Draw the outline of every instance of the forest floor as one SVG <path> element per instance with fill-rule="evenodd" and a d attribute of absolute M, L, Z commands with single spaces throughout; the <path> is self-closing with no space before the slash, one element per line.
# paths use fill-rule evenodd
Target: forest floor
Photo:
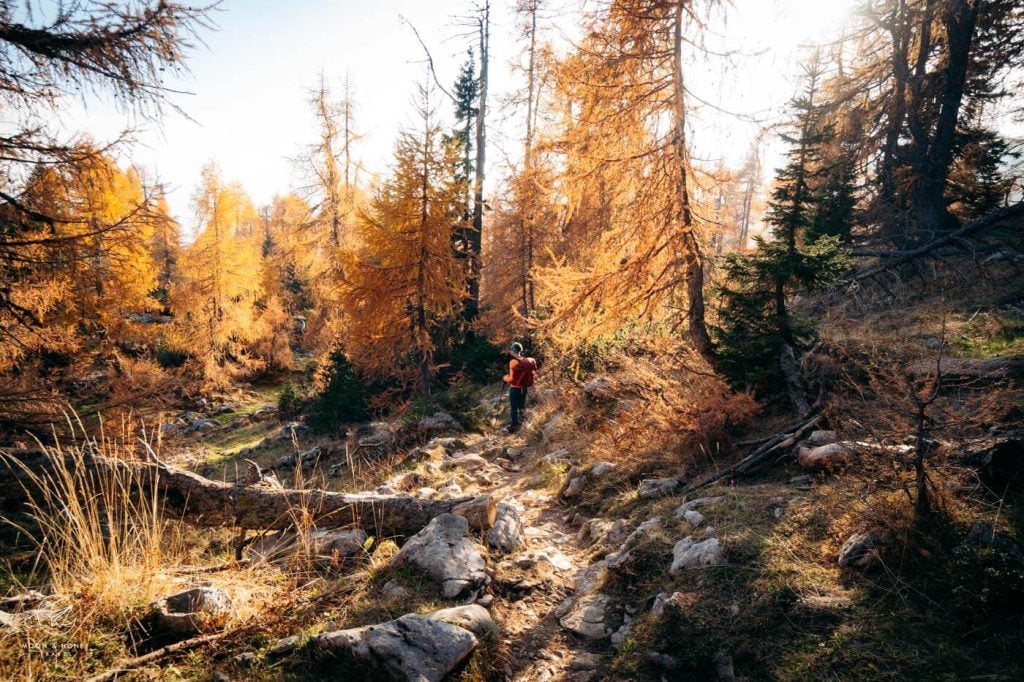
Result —
<path fill-rule="evenodd" d="M 836 389 L 825 418 L 852 453 L 846 467 L 808 472 L 786 451 L 753 475 L 683 495 L 684 484 L 732 460 L 738 453 L 682 457 L 654 429 L 594 446 L 600 434 L 620 434 L 623 405 L 641 415 L 654 407 L 635 404 L 636 367 L 616 366 L 584 385 L 550 380 L 536 388 L 523 430 L 511 436 L 502 429 L 501 396 L 494 388 L 479 390 L 476 427 L 427 438 L 411 448 L 366 452 L 354 446 L 358 433 L 345 438 L 318 436 L 276 415 L 276 386 L 240 389 L 195 413 L 183 412 L 160 444 L 160 458 L 213 479 L 253 483 L 254 462 L 265 476 L 272 471 L 285 485 L 430 497 L 488 495 L 518 510 L 523 542 L 507 553 L 488 546 L 482 533 L 473 537 L 486 562 L 489 585 L 469 598 L 486 607 L 501 629 L 452 675 L 457 680 L 553 681 L 711 679 L 1024 679 L 1024 555 L 1018 557 L 1024 514 L 1019 488 L 992 489 L 961 456 L 973 431 L 947 433 L 932 468 L 939 511 L 926 527 L 914 519 L 904 427 L 879 406 L 883 394 Z M 279 640 L 381 623 L 412 613 L 425 614 L 466 601 L 439 597 L 437 586 L 412 569 L 392 565 L 402 538 L 374 538 L 372 550 L 358 561 L 335 564 L 300 557 L 285 561 L 235 564 L 233 531 L 183 529 L 178 540 L 186 549 L 161 559 L 167 578 L 149 591 L 212 586 L 228 591 L 239 608 L 218 641 L 155 660 L 118 679 L 243 680 L 335 679 L 348 673 L 335 661 L 299 653 L 277 655 Z M 909 356 L 891 354 L 908 344 L 928 355 L 939 338 L 951 356 L 982 361 L 1019 356 L 1024 348 L 1024 291 L 1001 290 L 996 298 L 953 301 L 941 296 L 908 308 L 852 315 L 826 328 L 826 341 L 857 358 L 868 344 L 889 363 L 905 363 Z M 69 635 L 60 624 L 28 633 L 0 629 L 0 678 L 84 679 L 145 651 L 132 633 L 149 599 L 125 592 L 126 611 L 93 619 L 91 627 Z M 864 571 L 837 565 L 841 547 L 855 533 L 871 531 L 881 539 Z M 785 419 L 768 409 L 729 437 L 735 443 L 769 434 Z M 670 571 L 681 541 L 722 551 L 681 572 Z M 1009 409 L 999 428 L 1020 427 L 1021 414 Z M 24 543 L 7 553 L 8 563 L 27 554 Z M 971 404 L 962 388 L 951 406 Z M 981 391 L 996 400 L 1020 394 Z M 25 567 L 7 573 L 25 577 Z"/>

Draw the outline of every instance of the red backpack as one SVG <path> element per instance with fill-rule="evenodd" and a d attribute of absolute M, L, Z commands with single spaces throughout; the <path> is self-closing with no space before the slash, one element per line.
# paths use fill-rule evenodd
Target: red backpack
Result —
<path fill-rule="evenodd" d="M 537 369 L 537 363 L 534 358 L 524 357 L 519 359 L 517 364 L 513 371 L 512 380 L 512 385 L 527 388 L 533 386 L 535 381 Z"/>

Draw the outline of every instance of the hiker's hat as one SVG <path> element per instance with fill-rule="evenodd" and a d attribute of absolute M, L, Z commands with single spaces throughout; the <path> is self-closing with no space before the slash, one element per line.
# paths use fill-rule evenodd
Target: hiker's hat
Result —
<path fill-rule="evenodd" d="M 509 348 L 510 352 L 517 354 L 521 354 L 523 352 L 524 348 L 522 344 L 518 342 L 513 342 Z"/>

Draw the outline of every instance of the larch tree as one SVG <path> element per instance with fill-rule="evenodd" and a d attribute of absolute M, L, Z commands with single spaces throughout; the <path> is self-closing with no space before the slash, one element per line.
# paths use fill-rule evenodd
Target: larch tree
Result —
<path fill-rule="evenodd" d="M 256 338 L 257 303 L 262 295 L 261 233 L 255 208 L 240 186 L 223 182 L 216 164 L 208 163 L 203 169 L 201 179 L 193 198 L 194 211 L 200 231 L 195 240 L 184 252 L 181 267 L 181 283 L 172 296 L 172 308 L 182 336 L 181 343 L 202 362 L 205 378 L 215 382 L 223 378 L 223 370 L 230 361 L 246 369 L 251 369 L 246 346 Z"/>
<path fill-rule="evenodd" d="M 76 204 L 56 206 L 45 197 L 32 196 L 33 184 L 41 180 L 34 171 L 41 166 L 56 171 L 52 179 L 85 178 L 113 144 L 98 145 L 80 137 L 64 138 L 52 125 L 52 113 L 85 91 L 111 99 L 123 109 L 155 117 L 169 104 L 163 84 L 164 76 L 185 70 L 185 59 L 199 30 L 207 27 L 208 9 L 165 0 L 143 0 L 131 3 L 60 3 L 41 12 L 30 3 L 0 0 L 0 119 L 5 130 L 0 138 L 0 384 L 0 412 L 25 422 L 35 420 L 31 413 L 45 403 L 42 384 L 29 378 L 28 360 L 42 352 L 73 348 L 76 342 L 73 332 L 52 323 L 67 294 L 61 269 L 68 259 L 84 259 L 82 243 L 103 233 L 125 231 L 145 213 L 157 213 L 154 192 L 144 187 L 145 207 L 132 206 L 126 214 L 116 215 L 108 211 L 79 210 Z M 7 383 L 9 370 L 21 364 L 17 387 Z"/>
<path fill-rule="evenodd" d="M 419 122 L 418 129 L 401 132 L 395 146 L 393 169 L 358 220 L 362 246 L 348 268 L 347 304 L 351 321 L 346 334 L 346 350 L 358 366 L 378 375 L 396 375 L 408 377 L 421 395 L 429 395 L 437 331 L 462 309 L 467 293 L 465 271 L 451 247 L 452 235 L 460 219 L 465 183 L 459 176 L 460 150 L 457 145 L 446 143 L 427 86 L 419 86 L 416 105 Z"/>
<path fill-rule="evenodd" d="M 697 223 L 692 212 L 687 127 L 686 91 L 683 83 L 684 51 L 691 38 L 688 32 L 703 30 L 697 6 L 688 0 L 613 0 L 593 12 L 584 28 L 585 37 L 576 52 L 561 65 L 559 80 L 565 107 L 565 134 L 556 143 L 566 154 L 564 179 L 570 224 L 591 211 L 591 238 L 596 228 L 600 246 L 582 269 L 559 276 L 557 270 L 546 272 L 547 287 L 557 311 L 553 319 L 563 323 L 571 318 L 589 318 L 589 333 L 612 330 L 628 321 L 664 319 L 683 309 L 692 347 L 709 360 L 713 353 L 705 322 L 703 258 Z"/>

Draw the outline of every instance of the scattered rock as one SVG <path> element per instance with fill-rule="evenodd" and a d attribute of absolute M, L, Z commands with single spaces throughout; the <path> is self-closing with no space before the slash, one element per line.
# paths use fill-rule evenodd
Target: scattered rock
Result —
<path fill-rule="evenodd" d="M 660 592 L 655 598 L 650 612 L 655 615 L 660 615 L 664 612 L 666 604 L 671 597 L 670 593 L 664 592 Z"/>
<path fill-rule="evenodd" d="M 396 434 L 393 428 L 390 424 L 383 422 L 374 422 L 361 428 L 357 442 L 358 448 L 379 449 L 386 449 L 395 444 L 396 438 Z"/>
<path fill-rule="evenodd" d="M 543 442 L 547 443 L 553 440 L 557 434 L 561 426 L 564 419 L 564 416 L 562 412 L 557 412 L 545 422 L 541 429 L 542 438 Z"/>
<path fill-rule="evenodd" d="M 475 603 L 485 608 L 489 608 L 492 604 L 494 600 L 493 594 L 485 594 L 476 600 Z"/>
<path fill-rule="evenodd" d="M 719 651 L 714 657 L 713 661 L 716 668 L 717 675 L 720 682 L 734 682 L 735 676 L 733 661 L 732 656 L 727 652 L 723 651 Z"/>
<path fill-rule="evenodd" d="M 234 663 L 242 667 L 252 667 L 258 662 L 258 658 L 256 654 L 250 651 L 251 652 L 243 652 L 232 657 Z"/>
<path fill-rule="evenodd" d="M 483 458 L 479 455 L 471 454 L 466 454 L 444 461 L 441 465 L 442 470 L 449 470 L 460 467 L 468 471 L 474 471 L 489 468 L 490 464 Z"/>
<path fill-rule="evenodd" d="M 232 602 L 227 593 L 219 589 L 207 587 L 201 587 L 188 590 L 159 600 L 150 605 L 153 633 L 158 635 L 171 634 L 187 637 L 208 631 L 233 612 Z"/>
<path fill-rule="evenodd" d="M 524 528 L 518 511 L 511 505 L 503 502 L 497 504 L 497 516 L 493 527 L 488 530 L 485 536 L 486 544 L 490 547 L 505 553 L 510 553 L 524 543 Z"/>
<path fill-rule="evenodd" d="M 570 461 L 570 451 L 566 448 L 561 448 L 559 449 L 547 454 L 543 457 L 544 461 L 549 464 L 568 464 Z"/>
<path fill-rule="evenodd" d="M 478 604 L 467 605 L 438 610 L 428 615 L 430 619 L 445 622 L 471 632 L 481 641 L 487 641 L 497 638 L 500 632 L 499 627 L 486 608 Z"/>
<path fill-rule="evenodd" d="M 602 476 L 615 468 L 616 464 L 603 461 L 599 461 L 593 465 L 588 473 L 589 476 L 593 478 L 597 478 Z"/>
<path fill-rule="evenodd" d="M 317 554 L 328 557 L 337 558 L 350 558 L 364 555 L 368 535 L 364 530 L 357 528 L 352 529 L 330 530 L 318 531 L 313 534 L 313 543 Z"/>
<path fill-rule="evenodd" d="M 682 515 L 686 522 L 690 524 L 694 528 L 699 527 L 705 519 L 704 515 L 695 510 L 691 509 L 692 510 L 686 510 Z"/>
<path fill-rule="evenodd" d="M 996 434 L 993 438 L 987 439 L 980 444 L 970 447 L 963 458 L 967 464 L 977 469 L 985 482 L 997 488 L 1004 488 L 1010 486 L 1019 486 L 1024 479 L 1024 434 L 1014 431 Z"/>
<path fill-rule="evenodd" d="M 576 595 L 558 608 L 556 614 L 562 627 L 588 640 L 601 640 L 609 637 L 616 629 L 609 621 L 608 609 L 610 600 L 608 596 L 599 591 L 607 576 L 608 568 L 605 561 L 599 561 L 580 572 L 576 578 L 575 589 Z"/>
<path fill-rule="evenodd" d="M 450 414 L 444 411 L 440 411 L 433 415 L 420 420 L 417 424 L 418 430 L 423 433 L 430 435 L 455 432 L 461 432 L 462 428 L 458 421 Z"/>
<path fill-rule="evenodd" d="M 642 539 L 649 535 L 655 530 L 661 527 L 662 521 L 661 517 L 655 516 L 640 524 L 626 539 L 615 552 L 609 554 L 604 558 L 609 568 L 618 569 L 629 563 L 632 551 Z"/>
<path fill-rule="evenodd" d="M 653 666 L 664 670 L 673 671 L 681 667 L 681 663 L 677 658 L 670 655 L 654 651 L 648 653 L 647 661 Z"/>
<path fill-rule="evenodd" d="M 278 408 L 271 406 L 265 406 L 258 409 L 249 415 L 249 419 L 254 422 L 262 422 L 278 417 Z"/>
<path fill-rule="evenodd" d="M 330 651 L 345 660 L 360 664 L 389 679 L 413 682 L 439 682 L 457 667 L 478 645 L 477 638 L 468 630 L 425 616 L 408 614 L 395 620 L 373 626 L 325 633 L 311 638 L 310 647 L 316 650 Z"/>
<path fill-rule="evenodd" d="M 802 468 L 814 471 L 830 471 L 843 468 L 850 464 L 850 451 L 843 443 L 833 443 L 815 447 L 799 447 L 797 453 L 797 459 Z"/>
<path fill-rule="evenodd" d="M 684 516 L 686 511 L 694 510 L 717 504 L 725 500 L 725 496 L 718 496 L 714 497 L 699 498 L 685 502 L 674 512 L 677 518 Z"/>
<path fill-rule="evenodd" d="M 220 424 L 214 420 L 204 419 L 197 419 L 189 423 L 186 428 L 187 432 L 198 433 L 205 432 L 219 428 Z"/>
<path fill-rule="evenodd" d="M 990 547 L 996 551 L 1019 561 L 1024 561 L 1024 550 L 1012 535 L 994 528 L 991 524 L 983 522 L 974 522 L 971 527 L 966 538 L 968 544 L 980 545 Z"/>
<path fill-rule="evenodd" d="M 583 387 L 583 396 L 586 402 L 592 405 L 596 405 L 605 404 L 614 401 L 615 397 L 612 390 L 612 383 L 608 377 L 597 377 L 586 383 Z"/>
<path fill-rule="evenodd" d="M 565 498 L 570 498 L 578 496 L 586 487 L 586 478 L 583 476 L 579 476 L 571 479 L 560 495 Z"/>
<path fill-rule="evenodd" d="M 810 476 L 804 475 L 796 476 L 790 479 L 789 484 L 798 489 L 807 490 L 813 486 L 813 482 Z"/>
<path fill-rule="evenodd" d="M 268 653 L 272 657 L 282 657 L 290 654 L 298 648 L 299 638 L 296 634 L 279 640 L 272 646 Z"/>
<path fill-rule="evenodd" d="M 444 598 L 454 598 L 467 590 L 476 588 L 486 582 L 485 561 L 470 539 L 465 536 L 470 525 L 464 517 L 453 514 L 443 514 L 434 518 L 425 528 L 409 539 L 392 559 L 391 565 L 414 565 L 441 585 Z"/>
<path fill-rule="evenodd" d="M 811 446 L 815 447 L 833 444 L 838 442 L 839 440 L 838 434 L 834 431 L 826 430 L 816 430 L 806 439 L 806 443 Z"/>
<path fill-rule="evenodd" d="M 673 549 L 673 561 L 668 572 L 674 575 L 678 573 L 683 569 L 689 569 L 724 565 L 726 561 L 724 548 L 716 537 L 712 537 L 700 542 L 695 542 L 692 537 L 686 537 L 675 545 Z"/>
<path fill-rule="evenodd" d="M 393 580 L 390 580 L 381 587 L 381 592 L 384 597 L 397 600 L 403 600 L 411 596 L 411 592 L 405 587 Z"/>
<path fill-rule="evenodd" d="M 285 440 L 289 440 L 305 438 L 309 436 L 310 430 L 308 426 L 300 422 L 289 422 L 282 427 L 280 435 L 281 439 Z"/>
<path fill-rule="evenodd" d="M 576 654 L 572 661 L 569 664 L 569 669 L 575 671 L 582 671 L 595 670 L 599 668 L 603 658 L 598 654 L 583 651 Z"/>
<path fill-rule="evenodd" d="M 632 630 L 631 623 L 625 623 L 611 635 L 610 642 L 614 648 L 618 649 L 622 647 Z"/>
<path fill-rule="evenodd" d="M 855 532 L 844 542 L 840 549 L 837 562 L 840 567 L 867 571 L 882 563 L 878 550 L 885 542 L 881 536 L 873 532 Z"/>
<path fill-rule="evenodd" d="M 675 477 L 660 479 L 645 479 L 641 480 L 638 494 L 641 499 L 654 499 L 667 496 L 673 493 L 680 485 L 680 478 Z"/>

